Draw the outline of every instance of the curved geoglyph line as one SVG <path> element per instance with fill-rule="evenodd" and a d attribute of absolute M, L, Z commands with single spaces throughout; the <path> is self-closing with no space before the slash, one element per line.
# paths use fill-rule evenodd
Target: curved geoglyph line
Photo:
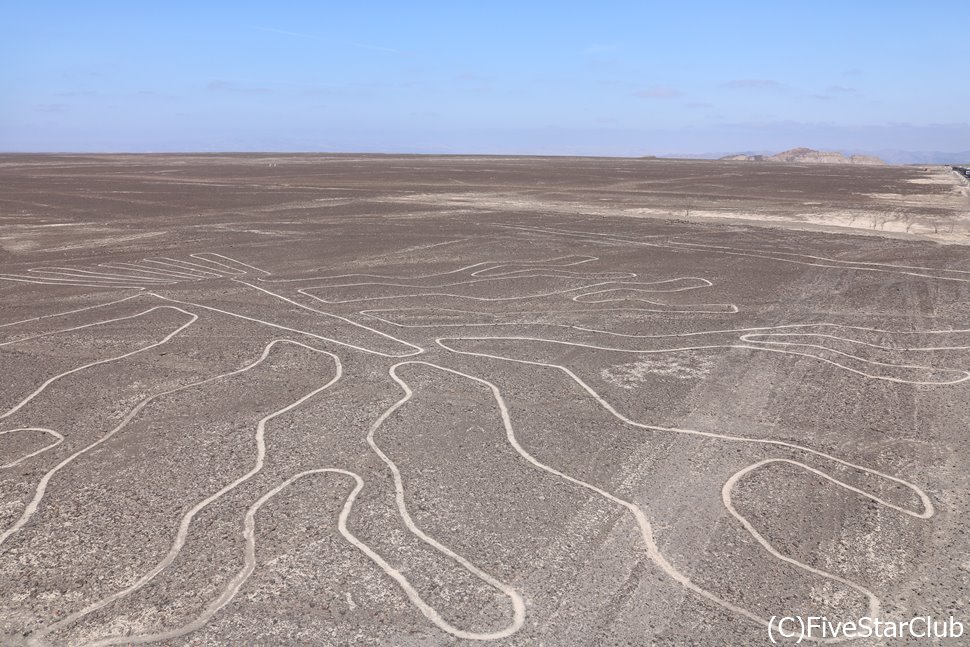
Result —
<path fill-rule="evenodd" d="M 208 605 L 201 615 L 190 622 L 177 628 L 161 632 L 131 636 L 116 636 L 84 643 L 82 647 L 105 647 L 123 644 L 143 644 L 178 638 L 202 628 L 214 616 L 232 600 L 254 571 L 256 563 L 255 546 L 255 517 L 261 507 L 283 490 L 299 480 L 314 475 L 330 473 L 338 474 L 352 478 L 356 485 L 345 501 L 338 518 L 338 530 L 345 539 L 373 562 L 401 588 L 415 607 L 436 626 L 457 637 L 472 640 L 495 640 L 512 634 L 518 627 L 511 631 L 507 628 L 495 633 L 480 633 L 464 631 L 453 626 L 443 619 L 435 609 L 426 603 L 405 575 L 352 533 L 347 525 L 355 501 L 364 486 L 364 480 L 357 474 L 348 470 L 337 468 L 318 468 L 297 473 L 264 494 L 247 510 L 243 525 L 243 537 L 246 544 L 243 568 L 238 572 L 218 597 Z"/>
<path fill-rule="evenodd" d="M 15 523 L 0 534 L 0 547 L 4 544 L 8 538 L 21 529 L 30 519 L 39 507 L 51 479 L 62 469 L 79 457 L 106 441 L 126 425 L 142 409 L 154 399 L 164 394 L 157 394 L 140 401 L 117 426 L 99 439 L 70 455 L 44 474 L 36 486 L 34 495 Z M 195 323 L 198 319 L 197 315 L 177 307 L 167 306 L 157 306 L 133 317 L 141 316 L 158 309 L 172 309 L 187 315 L 190 319 L 158 341 L 125 354 L 89 363 L 79 367 L 65 371 L 45 381 L 41 386 L 4 414 L 0 415 L 0 419 L 10 416 L 40 394 L 49 386 L 64 377 L 92 367 L 127 358 L 165 344 Z M 134 318 L 132 317 L 123 317 L 115 320 Z"/>
<path fill-rule="evenodd" d="M 285 339 L 274 339 L 265 346 L 259 358 L 239 369 L 212 379 L 208 383 L 245 373 L 261 365 L 269 357 L 272 350 L 280 344 L 289 344 L 333 358 L 335 370 L 333 378 L 287 405 L 263 417 L 256 425 L 254 440 L 256 448 L 256 457 L 253 467 L 246 473 L 197 503 L 182 516 L 177 527 L 176 535 L 166 555 L 151 569 L 126 588 L 109 595 L 73 613 L 35 633 L 39 638 L 71 625 L 92 613 L 139 590 L 149 583 L 177 558 L 187 539 L 193 520 L 201 511 L 259 474 L 265 465 L 266 455 L 266 425 L 274 419 L 293 410 L 339 381 L 344 371 L 338 355 L 296 341 Z M 191 388 L 200 384 L 196 384 L 184 388 Z"/>
<path fill-rule="evenodd" d="M 262 496 L 248 511 L 244 520 L 244 537 L 246 544 L 243 569 L 237 574 L 216 600 L 209 604 L 204 612 L 191 622 L 172 630 L 135 636 L 111 637 L 87 643 L 88 647 L 96 647 L 126 643 L 140 644 L 175 638 L 201 628 L 221 609 L 232 600 L 255 569 L 255 514 L 264 503 L 290 484 L 308 475 L 329 472 L 335 472 L 351 476 L 357 481 L 357 487 L 347 501 L 341 514 L 339 528 L 342 535 L 396 581 L 414 605 L 439 628 L 459 638 L 475 640 L 494 640 L 512 635 L 524 624 L 525 604 L 518 592 L 496 579 L 419 529 L 409 515 L 403 497 L 403 486 L 398 468 L 379 448 L 372 437 L 384 421 L 412 397 L 411 390 L 392 373 L 392 377 L 407 391 L 406 396 L 389 408 L 372 426 L 367 441 L 391 469 L 395 477 L 396 497 L 399 511 L 409 531 L 426 543 L 449 557 L 477 577 L 509 597 L 513 607 L 513 618 L 509 625 L 495 632 L 473 632 L 456 627 L 444 619 L 437 610 L 426 603 L 404 575 L 353 535 L 345 526 L 354 500 L 364 481 L 352 472 L 330 468 L 301 472 Z M 262 469 L 265 459 L 265 425 L 274 418 L 293 409 L 334 384 L 343 374 L 338 356 L 289 340 L 274 340 L 265 349 L 259 360 L 236 372 L 251 370 L 265 359 L 275 344 L 287 342 L 330 355 L 335 361 L 337 372 L 332 380 L 285 407 L 265 417 L 258 423 L 256 432 L 257 462 L 249 472 L 198 503 L 181 518 L 177 535 L 164 559 L 130 586 L 80 610 L 36 632 L 35 637 L 41 638 L 66 627 L 145 586 L 175 560 L 185 543 L 193 518 L 203 509 L 254 476 Z"/>
<path fill-rule="evenodd" d="M 0 436 L 20 432 L 32 432 L 30 431 L 45 433 L 54 437 L 54 441 L 46 445 L 13 461 L 4 464 L 0 464 L 0 469 L 4 469 L 13 467 L 35 456 L 52 449 L 64 441 L 64 436 L 58 432 L 49 428 L 37 427 L 22 427 L 19 428 L 0 431 Z"/>
<path fill-rule="evenodd" d="M 603 281 L 571 288 L 525 295 L 502 297 L 484 297 L 446 292 L 422 292 L 339 300 L 327 299 L 312 294 L 311 290 L 371 286 L 380 286 L 422 289 L 426 287 L 401 284 L 371 282 L 322 286 L 297 289 L 298 292 L 323 303 L 330 304 L 355 303 L 384 300 L 403 299 L 411 299 L 419 297 L 448 297 L 488 302 L 504 302 L 573 294 L 572 299 L 577 302 L 582 303 L 579 298 L 588 294 L 596 294 L 609 290 L 603 289 L 593 292 L 585 292 L 593 288 L 603 288 L 603 286 L 619 286 L 612 289 L 627 288 L 635 289 L 647 293 L 674 293 L 711 286 L 711 282 L 699 277 L 680 277 L 650 282 Z M 543 274 L 537 274 L 526 276 L 506 276 L 472 280 L 429 287 L 455 287 L 465 285 L 522 278 L 577 278 Z M 643 287 L 657 286 L 687 280 L 701 281 L 701 285 L 687 286 L 669 289 L 647 289 Z"/>
<path fill-rule="evenodd" d="M 0 328 L 37 321 L 49 318 L 64 316 L 98 308 L 106 307 L 120 303 L 142 296 L 141 294 L 137 294 L 104 303 L 96 304 L 67 311 L 38 316 L 18 321 L 0 324 Z"/>
<path fill-rule="evenodd" d="M 569 475 L 537 459 L 522 446 L 517 439 L 508 408 L 500 389 L 492 382 L 461 371 L 426 362 L 410 361 L 393 365 L 390 370 L 392 377 L 404 388 L 410 391 L 405 382 L 396 375 L 396 370 L 401 366 L 411 364 L 420 364 L 471 380 L 488 388 L 499 410 L 507 441 L 518 454 L 535 467 L 594 493 L 626 509 L 635 519 L 646 548 L 647 557 L 670 577 L 693 592 L 733 612 L 759 624 L 767 625 L 767 620 L 747 610 L 737 606 L 721 598 L 697 585 L 672 565 L 664 556 L 655 542 L 650 522 L 639 506 L 592 484 Z"/>
<path fill-rule="evenodd" d="M 198 281 L 217 278 L 231 280 L 238 284 L 261 292 L 321 316 L 335 319 L 405 347 L 407 351 L 396 353 L 371 349 L 332 338 L 219 308 L 164 296 L 155 292 L 145 293 L 160 299 L 217 312 L 286 331 L 312 337 L 364 352 L 387 357 L 406 357 L 420 354 L 425 351 L 422 347 L 346 317 L 312 307 L 240 279 L 251 271 L 269 275 L 267 271 L 218 253 L 202 252 L 189 255 L 194 259 L 208 264 L 165 257 L 143 259 L 142 264 L 126 263 L 104 263 L 99 266 L 138 274 L 126 275 L 104 272 L 97 273 L 69 268 L 36 268 L 37 274 L 24 278 L 11 279 L 35 283 L 97 287 L 129 287 L 139 290 L 159 289 L 181 281 Z M 91 275 L 91 281 L 102 281 L 90 286 L 86 283 L 80 283 L 82 272 L 84 276 Z M 52 271 L 58 272 L 58 276 L 45 276 L 41 274 Z M 129 286 L 123 284 L 130 280 L 142 284 Z M 213 260 L 210 256 L 223 260 Z"/>
<path fill-rule="evenodd" d="M 436 624 L 450 633 L 459 637 L 481 639 L 496 639 L 511 635 L 523 625 L 525 617 L 525 604 L 520 594 L 513 588 L 503 583 L 473 564 L 465 558 L 428 535 L 417 526 L 410 515 L 406 504 L 403 480 L 401 473 L 395 462 L 380 448 L 375 439 L 375 434 L 391 416 L 412 399 L 414 392 L 409 386 L 397 373 L 397 367 L 408 365 L 424 365 L 436 368 L 442 368 L 432 363 L 414 360 L 394 364 L 389 370 L 389 376 L 404 390 L 404 395 L 381 415 L 370 428 L 367 437 L 367 441 L 371 448 L 385 464 L 391 472 L 395 487 L 395 499 L 399 514 L 410 532 L 427 544 L 447 556 L 488 585 L 502 592 L 513 602 L 513 620 L 506 628 L 498 632 L 487 634 L 480 634 L 461 631 L 447 624 Z"/>
<path fill-rule="evenodd" d="M 807 455 L 888 480 L 914 493 L 921 500 L 922 510 L 914 510 L 888 502 L 862 489 L 855 487 L 805 463 L 783 458 L 768 458 L 740 470 L 730 477 L 722 489 L 722 501 L 728 511 L 763 548 L 775 558 L 818 576 L 840 583 L 867 597 L 871 616 L 879 613 L 879 601 L 874 594 L 863 587 L 844 578 L 820 570 L 786 556 L 772 546 L 745 517 L 735 509 L 731 496 L 735 485 L 752 471 L 774 463 L 786 463 L 814 474 L 841 488 L 912 517 L 924 519 L 934 515 L 933 503 L 920 488 L 906 481 L 807 447 L 785 441 L 746 437 L 643 424 L 626 417 L 565 366 L 477 352 L 457 350 L 447 345 L 449 341 L 508 341 L 545 342 L 627 353 L 657 353 L 720 348 L 740 348 L 813 358 L 867 378 L 885 380 L 898 383 L 935 385 L 956 384 L 970 379 L 970 372 L 954 369 L 904 364 L 892 364 L 874 361 L 821 345 L 830 340 L 873 348 L 887 352 L 910 351 L 967 350 L 970 346 L 893 347 L 817 332 L 775 332 L 810 327 L 821 327 L 891 334 L 938 334 L 968 332 L 956 330 L 924 331 L 883 331 L 878 329 L 827 323 L 815 324 L 789 324 L 776 326 L 655 335 L 632 335 L 576 326 L 535 322 L 514 323 L 495 322 L 479 324 L 441 324 L 451 326 L 548 325 L 613 335 L 626 338 L 655 339 L 726 333 L 740 334 L 741 344 L 711 344 L 649 350 L 636 350 L 529 337 L 442 337 L 435 340 L 438 346 L 452 353 L 534 365 L 563 371 L 604 409 L 626 425 L 654 432 L 667 432 L 706 437 L 724 441 L 758 444 Z M 534 466 L 573 484 L 589 490 L 626 509 L 636 520 L 650 559 L 668 575 L 689 590 L 752 622 L 762 625 L 767 622 L 756 614 L 727 601 L 697 585 L 666 560 L 654 541 L 649 521 L 638 506 L 590 483 L 575 478 L 537 460 L 518 443 L 502 393 L 495 384 L 469 374 L 427 362 L 408 360 L 392 365 L 388 374 L 404 391 L 404 396 L 385 411 L 369 430 L 367 440 L 370 447 L 391 471 L 395 485 L 395 499 L 398 511 L 409 531 L 431 547 L 447 556 L 493 588 L 502 592 L 512 601 L 513 615 L 511 624 L 496 632 L 470 632 L 451 625 L 434 609 L 425 602 L 403 574 L 388 564 L 381 556 L 357 539 L 346 527 L 354 500 L 365 484 L 358 474 L 337 468 L 324 468 L 298 473 L 265 494 L 249 508 L 243 521 L 246 550 L 243 567 L 218 598 L 208 605 L 202 615 L 182 627 L 159 633 L 99 639 L 89 645 L 99 645 L 146 643 L 184 635 L 201 627 L 234 598 L 255 568 L 255 516 L 262 505 L 291 484 L 310 475 L 331 472 L 354 478 L 356 486 L 345 502 L 337 525 L 341 534 L 399 584 L 413 604 L 440 629 L 457 637 L 476 640 L 490 640 L 506 637 L 516 632 L 524 622 L 525 606 L 520 595 L 512 588 L 497 580 L 439 542 L 428 536 L 415 525 L 408 512 L 404 495 L 404 483 L 398 468 L 376 443 L 375 434 L 384 422 L 412 398 L 414 392 L 397 373 L 398 367 L 415 364 L 423 365 L 472 380 L 489 388 L 501 412 L 507 440 L 520 455 Z M 275 328 L 309 336 L 363 352 L 390 358 L 401 358 L 424 352 L 423 348 L 346 318 L 316 309 L 237 278 L 253 271 L 269 277 L 271 273 L 220 254 L 204 252 L 189 256 L 206 264 L 163 257 L 156 259 L 146 259 L 139 264 L 122 264 L 125 271 L 142 274 L 134 277 L 151 286 L 184 280 L 195 281 L 219 277 L 259 290 L 296 306 L 319 314 L 338 318 L 414 348 L 416 352 L 399 355 L 384 353 L 274 323 L 209 306 L 179 300 L 152 293 L 139 293 L 104 305 L 123 302 L 143 294 L 150 295 L 171 302 L 218 312 Z M 176 539 L 165 558 L 134 584 L 48 626 L 43 635 L 65 627 L 144 586 L 170 565 L 182 549 L 194 517 L 204 508 L 260 471 L 265 453 L 263 438 L 266 422 L 292 408 L 335 382 L 340 376 L 340 362 L 336 355 L 289 340 L 280 339 L 272 341 L 264 350 L 263 360 L 274 343 L 288 342 L 330 355 L 336 362 L 338 374 L 332 381 L 259 422 L 256 430 L 257 462 L 253 470 L 199 503 L 181 518 Z M 478 263 L 451 271 L 411 278 L 429 278 L 465 272 L 473 278 L 468 281 L 446 284 L 441 287 L 520 278 L 574 278 L 580 280 L 596 280 L 621 273 L 581 273 L 558 269 L 593 261 L 597 257 L 563 257 L 546 261 L 490 264 Z M 685 280 L 695 280 L 702 284 L 667 290 L 659 289 L 651 292 L 676 292 L 712 286 L 711 282 L 699 277 L 684 277 L 649 283 L 636 283 L 617 281 L 603 281 L 576 288 L 539 295 L 487 298 L 445 294 L 421 294 L 368 298 L 332 303 L 339 303 L 422 296 L 451 296 L 488 301 L 504 301 L 535 298 L 541 296 L 565 295 L 577 303 L 598 303 L 610 301 L 640 301 L 668 308 L 677 308 L 642 299 L 590 299 L 596 296 L 622 289 L 648 292 L 631 286 L 659 286 Z M 245 368 L 196 382 L 152 396 L 138 403 L 116 428 L 95 442 L 80 450 L 47 473 L 38 486 L 33 500 L 16 525 L 0 536 L 0 545 L 28 521 L 43 497 L 46 486 L 55 473 L 76 458 L 105 441 L 123 428 L 153 399 L 194 387 L 249 369 Z M 928 381 L 908 380 L 861 371 L 817 355 L 812 351 L 822 351 L 876 367 L 944 372 L 948 371 L 960 376 L 948 381 Z M 53 285 L 71 285 L 73 280 L 82 281 L 90 273 L 95 287 L 124 287 L 128 275 L 95 273 L 67 268 L 39 268 L 27 282 L 38 282 L 36 278 L 46 278 Z M 417 286 L 388 283 L 363 282 L 298 289 L 299 293 L 323 303 L 331 303 L 303 290 L 376 285 L 422 289 Z M 390 279 L 401 278 L 359 274 L 338 276 L 275 280 L 256 278 L 267 283 L 335 279 L 355 277 Z M 400 324 L 371 313 L 408 310 L 408 308 L 362 311 L 363 315 L 403 328 L 423 328 L 436 326 Z M 881 268 L 847 268 L 891 272 L 924 276 L 910 272 L 882 269 L 881 264 L 860 263 L 860 265 L 880 265 Z M 102 363 L 122 358 L 118 357 L 92 363 L 57 376 L 53 379 Z M 173 308 L 194 317 L 169 337 L 192 324 L 198 317 L 183 309 L 171 306 L 158 306 Z M 596 310 L 600 312 L 646 311 L 650 309 L 612 308 Z M 732 307 L 734 312 L 719 311 L 718 314 L 731 314 L 738 311 L 734 304 L 699 304 L 699 307 L 714 305 Z M 577 258 L 581 259 L 550 267 L 550 261 Z M 816 263 L 788 260 L 823 267 L 839 267 Z M 78 312 L 102 306 L 97 304 L 66 313 Z M 909 267 L 913 269 L 946 272 L 950 270 Z M 619 239 L 615 242 L 634 244 L 649 244 Z M 27 321 L 60 315 L 45 315 Z M 50 274 L 53 269 L 53 275 L 38 277 L 43 272 Z M 820 259 L 840 263 L 851 262 Z M 808 351 L 792 350 L 788 348 L 799 348 Z M 634 273 L 622 273 L 635 278 Z M 76 329 L 99 324 L 87 324 Z M 602 286 L 620 286 L 611 289 Z M 52 445 L 38 451 L 47 451 Z M 142 349 L 121 357 L 146 350 Z M 821 340 L 818 344 L 807 342 Z M 684 312 L 700 312 L 695 309 Z M 655 247 L 670 247 L 650 244 Z M 108 263 L 100 267 L 111 267 Z M 13 410 L 0 418 L 10 415 Z"/>
<path fill-rule="evenodd" d="M 905 266 L 873 262 L 845 260 L 796 253 L 756 250 L 678 241 L 653 242 L 637 239 L 628 239 L 617 235 L 514 225 L 495 225 L 499 227 L 552 235 L 578 237 L 591 241 L 599 240 L 608 242 L 657 248 L 673 251 L 707 251 L 731 255 L 764 259 L 816 267 L 887 273 L 939 280 L 970 283 L 970 278 L 951 276 L 941 276 L 927 272 L 970 274 L 970 271 L 916 266 Z M 787 258 L 783 256 L 792 256 L 808 259 Z"/>
<path fill-rule="evenodd" d="M 161 340 L 124 354 L 87 363 L 83 365 L 63 372 L 48 379 L 31 393 L 22 399 L 19 403 L 0 415 L 0 420 L 4 419 L 15 413 L 39 395 L 49 386 L 62 378 L 72 374 L 92 367 L 127 358 L 154 348 L 165 343 L 193 324 L 197 320 L 198 316 L 181 308 L 173 306 L 156 306 L 139 313 L 75 327 L 35 336 L 38 337 L 65 332 L 132 319 L 146 315 L 157 310 L 174 310 L 189 316 L 190 320 L 183 324 L 167 335 Z M 27 339 L 22 339 L 4 343 L 4 345 L 18 343 Z"/>
<path fill-rule="evenodd" d="M 406 328 L 528 326 L 559 327 L 624 338 L 650 340 L 741 333 L 738 338 L 744 343 L 688 345 L 655 349 L 633 349 L 523 336 L 463 336 L 442 339 L 477 341 L 521 341 L 554 343 L 606 351 L 637 354 L 655 354 L 690 351 L 724 349 L 743 349 L 811 358 L 864 377 L 903 384 L 926 385 L 946 385 L 957 384 L 970 380 L 970 371 L 916 364 L 899 364 L 872 360 L 822 345 L 803 342 L 774 341 L 766 338 L 779 337 L 815 337 L 884 350 L 888 352 L 941 351 L 970 350 L 970 345 L 891 347 L 824 333 L 774 333 L 769 331 L 797 328 L 829 327 L 883 334 L 932 335 L 970 333 L 970 329 L 903 331 L 895 331 L 830 323 L 787 324 L 772 326 L 650 335 L 634 335 L 574 325 L 542 322 L 507 322 L 404 324 L 376 314 L 413 310 L 423 308 L 389 308 L 377 310 L 362 310 L 361 314 L 395 326 Z M 796 347 L 831 353 L 847 359 L 878 367 L 954 374 L 953 379 L 933 381 L 911 380 L 862 371 L 813 353 L 779 349 L 772 346 Z M 492 316 L 492 314 L 449 309 L 435 309 L 440 311 Z M 627 309 L 606 309 L 597 312 L 628 311 Z M 528 313 L 518 312 L 512 314 L 551 314 L 537 311 Z"/>
<path fill-rule="evenodd" d="M 621 333 L 547 321 L 474 321 L 451 323 L 438 322 L 425 324 L 403 323 L 380 315 L 384 313 L 416 311 L 444 313 L 455 313 L 495 318 L 501 316 L 508 317 L 543 316 L 553 314 L 564 314 L 581 315 L 623 312 L 630 313 L 667 313 L 676 312 L 665 308 L 661 309 L 638 307 L 593 308 L 582 310 L 560 310 L 550 309 L 546 310 L 510 311 L 494 313 L 464 310 L 455 308 L 423 307 L 419 306 L 360 310 L 357 314 L 400 328 L 441 328 L 531 326 L 554 327 L 600 333 L 611 335 L 639 337 L 635 335 L 625 335 Z M 731 312 L 719 312 L 716 314 L 731 314 Z"/>
<path fill-rule="evenodd" d="M 653 432 L 665 432 L 716 439 L 726 441 L 782 448 L 816 457 L 890 481 L 911 491 L 920 499 L 922 510 L 913 510 L 887 502 L 865 491 L 847 484 L 799 461 L 786 461 L 811 472 L 819 474 L 840 486 L 914 518 L 927 519 L 936 513 L 931 499 L 921 488 L 912 483 L 877 470 L 860 465 L 814 449 L 786 441 L 730 435 L 689 429 L 659 426 L 637 422 L 622 414 L 577 375 L 565 366 L 480 352 L 458 350 L 446 345 L 450 341 L 462 341 L 464 338 L 438 338 L 437 344 L 452 353 L 537 366 L 562 371 L 600 405 L 605 410 L 624 424 Z M 682 575 L 661 555 L 654 542 L 648 519 L 637 506 L 590 484 L 560 472 L 535 460 L 515 442 L 513 446 L 531 462 L 565 479 L 594 491 L 627 508 L 637 520 L 650 558 L 671 577 L 687 588 L 730 611 L 762 625 L 767 625 L 768 621 L 701 588 Z M 862 586 L 793 559 L 775 550 L 731 504 L 730 493 L 735 483 L 746 474 L 767 463 L 763 461 L 740 471 L 730 478 L 722 494 L 729 510 L 755 538 L 773 556 L 809 572 L 847 585 L 868 597 L 870 614 L 877 618 L 880 607 L 878 597 Z M 498 388 L 486 380 L 441 367 L 443 369 L 489 385 L 500 404 L 510 441 L 514 440 L 510 419 Z M 808 637 L 818 642 L 837 642 L 833 640 Z M 479 338 L 493 341 L 497 338 Z M 554 340 L 543 340 L 560 344 Z"/>
<path fill-rule="evenodd" d="M 391 338 L 405 345 L 410 346 L 416 350 L 398 355 L 386 353 L 339 340 L 334 338 L 290 327 L 284 325 L 211 306 L 165 296 L 152 292 L 145 294 L 170 302 L 198 308 L 261 324 L 276 329 L 294 333 L 334 344 L 343 347 L 349 348 L 373 355 L 396 358 L 418 355 L 424 352 L 423 348 L 397 338 Z"/>
<path fill-rule="evenodd" d="M 485 261 L 463 266 L 456 269 L 433 273 L 403 277 L 404 280 L 419 280 L 461 273 L 478 268 L 470 273 L 471 276 L 478 276 L 484 273 L 511 266 L 546 266 L 550 269 L 569 267 L 597 260 L 599 257 L 578 255 L 576 256 L 566 256 L 536 261 Z M 391 280 L 401 280 L 402 276 L 383 275 L 360 273 L 350 273 L 351 274 L 317 276 L 288 279 L 269 279 L 259 278 L 260 281 L 271 283 L 299 282 L 308 281 L 322 281 L 347 278 L 369 278 Z M 563 260 L 578 259 L 574 261 L 558 264 L 554 262 Z"/>

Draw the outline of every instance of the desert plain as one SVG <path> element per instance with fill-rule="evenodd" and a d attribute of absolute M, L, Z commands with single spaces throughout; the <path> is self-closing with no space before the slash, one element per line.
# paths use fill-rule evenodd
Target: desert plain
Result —
<path fill-rule="evenodd" d="M 768 645 L 767 621 L 777 615 L 970 618 L 970 187 L 947 168 L 592 158 L 317 155 L 2 156 L 0 168 L 0 645 L 546 645 Z"/>

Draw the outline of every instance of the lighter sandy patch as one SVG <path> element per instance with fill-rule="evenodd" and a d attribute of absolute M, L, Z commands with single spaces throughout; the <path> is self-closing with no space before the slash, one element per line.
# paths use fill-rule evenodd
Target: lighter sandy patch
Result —
<path fill-rule="evenodd" d="M 694 353 L 680 353 L 668 357 L 650 358 L 631 363 L 617 365 L 601 370 L 601 377 L 606 382 L 624 389 L 631 390 L 636 388 L 648 380 L 651 375 L 656 375 L 684 380 L 701 378 L 709 374 L 714 362 L 710 357 L 698 355 Z"/>

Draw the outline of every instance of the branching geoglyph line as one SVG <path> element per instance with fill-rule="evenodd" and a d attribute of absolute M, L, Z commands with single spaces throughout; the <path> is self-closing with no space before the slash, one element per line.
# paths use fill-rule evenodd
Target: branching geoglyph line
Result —
<path fill-rule="evenodd" d="M 0 279 L 63 286 L 157 290 L 174 283 L 226 279 L 322 317 L 333 318 L 409 348 L 400 354 L 385 352 L 200 303 L 146 291 L 105 303 L 0 325 L 11 326 L 122 303 L 142 295 L 177 305 L 158 306 L 140 313 L 3 342 L 1 346 L 139 317 L 165 307 L 192 317 L 160 341 L 129 353 L 89 363 L 54 376 L 0 417 L 11 416 L 60 378 L 104 363 L 116 361 L 168 342 L 199 319 L 191 310 L 207 310 L 318 340 L 373 356 L 399 360 L 426 352 L 421 346 L 346 317 L 301 303 L 299 295 L 327 304 L 444 296 L 495 303 L 555 296 L 579 304 L 637 301 L 657 308 L 611 308 L 564 311 L 571 313 L 643 312 L 737 314 L 737 304 L 664 304 L 639 295 L 680 292 L 713 286 L 705 277 L 681 277 L 650 282 L 627 281 L 638 276 L 630 272 L 579 272 L 563 269 L 599 260 L 592 256 L 567 256 L 537 261 L 485 261 L 442 272 L 406 277 L 359 273 L 275 280 L 268 271 L 215 252 L 190 253 L 191 260 L 161 257 L 130 263 L 102 263 L 103 272 L 66 267 L 36 267 L 23 274 L 0 274 Z M 881 601 L 864 586 L 781 554 L 733 504 L 734 486 L 755 470 L 774 464 L 787 464 L 821 478 L 834 486 L 910 517 L 926 520 L 935 513 L 929 495 L 910 482 L 796 443 L 646 424 L 627 417 L 565 365 L 454 348 L 456 342 L 547 344 L 639 355 L 713 349 L 742 349 L 811 358 L 864 378 L 911 385 L 950 386 L 970 380 L 970 372 L 959 369 L 875 361 L 824 345 L 833 342 L 889 353 L 970 350 L 970 345 L 949 344 L 894 346 L 832 334 L 850 331 L 882 335 L 938 335 L 966 333 L 970 330 L 893 331 L 825 322 L 660 334 L 628 334 L 575 325 L 543 321 L 406 324 L 395 321 L 391 313 L 422 310 L 493 317 L 555 314 L 556 310 L 493 314 L 434 308 L 391 308 L 359 311 L 362 316 L 400 328 L 539 326 L 565 328 L 627 340 L 659 341 L 719 334 L 737 336 L 737 342 L 688 344 L 659 348 L 628 348 L 526 336 L 459 336 L 435 338 L 435 345 L 450 353 L 562 372 L 606 412 L 630 428 L 657 433 L 673 433 L 781 450 L 886 480 L 915 494 L 921 505 L 919 510 L 895 504 L 799 460 L 771 456 L 735 472 L 722 486 L 723 507 L 768 554 L 780 561 L 853 590 L 867 598 L 869 615 L 878 616 Z M 486 386 L 500 415 L 508 444 L 530 465 L 625 509 L 635 520 L 649 560 L 686 589 L 753 623 L 764 626 L 766 619 L 703 588 L 667 560 L 656 543 L 649 519 L 638 504 L 540 461 L 519 444 L 505 398 L 497 385 L 480 377 L 434 363 L 409 359 L 392 364 L 387 374 L 405 393 L 368 428 L 367 443 L 393 476 L 397 512 L 410 533 L 510 600 L 513 615 L 507 625 L 495 631 L 476 632 L 452 625 L 423 599 L 407 577 L 354 535 L 346 525 L 365 480 L 356 473 L 334 466 L 295 473 L 250 505 L 241 523 L 245 547 L 242 568 L 198 617 L 177 628 L 132 636 L 108 636 L 88 643 L 88 647 L 146 643 L 181 637 L 203 626 L 233 599 L 256 568 L 256 515 L 263 505 L 296 481 L 316 475 L 335 474 L 353 479 L 355 487 L 346 498 L 337 523 L 340 534 L 398 584 L 417 610 L 442 631 L 465 640 L 493 640 L 511 636 L 524 625 L 526 606 L 521 594 L 420 529 L 408 513 L 402 472 L 376 440 L 381 427 L 415 395 L 398 369 L 417 364 Z M 266 345 L 260 358 L 241 368 L 152 395 L 139 402 L 114 429 L 57 464 L 43 476 L 19 520 L 0 536 L 0 545 L 26 524 L 38 508 L 48 484 L 60 469 L 117 434 L 154 400 L 254 369 L 280 344 L 292 344 L 334 359 L 335 377 L 259 421 L 255 429 L 256 460 L 250 471 L 198 502 L 182 516 L 167 554 L 132 584 L 50 624 L 35 634 L 37 639 L 65 628 L 146 586 L 170 566 L 183 549 L 194 519 L 201 511 L 260 473 L 265 464 L 265 425 L 335 384 L 343 373 L 338 355 L 283 337 Z M 787 252 L 744 249 L 667 240 L 634 240 L 614 235 L 535 227 L 498 225 L 536 234 L 574 237 L 621 245 L 640 245 L 683 252 L 700 250 L 819 267 L 875 272 L 970 283 L 967 271 L 842 260 Z M 573 288 L 522 295 L 484 297 L 433 290 L 478 284 L 514 286 L 515 279 L 571 279 L 586 284 Z M 403 288 L 402 294 L 329 300 L 311 292 L 328 289 L 357 289 L 370 286 Z M 55 441 L 0 468 L 12 467 L 63 442 L 60 432 L 40 427 L 24 427 L 0 433 L 36 431 L 53 436 Z M 316 281 L 322 285 L 295 288 L 289 297 L 252 282 L 272 284 Z M 908 379 L 888 373 L 893 370 L 926 371 L 941 379 Z M 461 274 L 468 279 L 425 286 L 413 282 Z"/>

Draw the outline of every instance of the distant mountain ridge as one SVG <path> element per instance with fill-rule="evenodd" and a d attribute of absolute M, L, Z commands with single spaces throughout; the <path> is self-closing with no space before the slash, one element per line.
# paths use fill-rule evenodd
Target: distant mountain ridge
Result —
<path fill-rule="evenodd" d="M 724 156 L 718 159 L 726 161 L 761 161 L 808 164 L 850 164 L 873 165 L 883 165 L 887 163 L 878 157 L 867 155 L 854 155 L 848 156 L 836 151 L 820 151 L 803 147 L 798 147 L 773 155 L 756 155 L 740 154 Z"/>

